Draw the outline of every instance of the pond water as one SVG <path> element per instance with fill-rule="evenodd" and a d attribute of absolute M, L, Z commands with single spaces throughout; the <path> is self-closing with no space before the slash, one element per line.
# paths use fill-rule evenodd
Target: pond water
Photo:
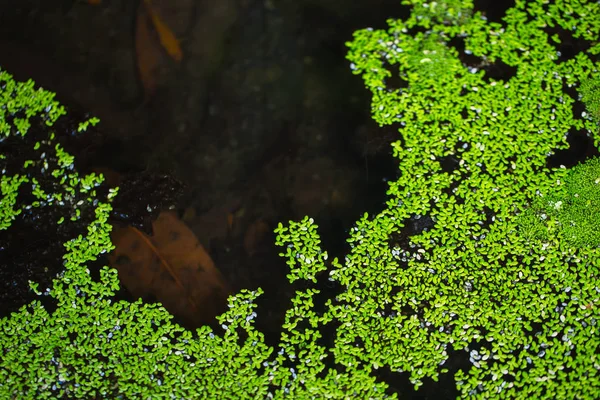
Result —
<path fill-rule="evenodd" d="M 278 221 L 297 220 L 308 214 L 315 219 L 330 259 L 347 251 L 346 232 L 364 212 L 375 213 L 384 207 L 387 180 L 394 179 L 397 168 L 388 145 L 399 138 L 396 126 L 380 128 L 370 120 L 370 96 L 359 77 L 352 75 L 345 57 L 345 42 L 351 39 L 354 29 L 385 27 L 385 20 L 408 15 L 398 0 L 327 1 L 243 0 L 155 2 L 151 11 L 140 2 L 105 2 L 65 1 L 62 8 L 24 0 L 16 6 L 8 1 L 0 2 L 0 21 L 0 66 L 20 80 L 34 79 L 38 84 L 57 93 L 59 99 L 72 109 L 74 121 L 87 112 L 101 119 L 100 127 L 87 138 L 69 141 L 67 147 L 76 157 L 81 171 L 102 171 L 121 186 L 122 195 L 115 204 L 114 220 L 150 233 L 152 219 L 162 210 L 174 208 L 182 221 L 193 231 L 233 290 L 261 287 L 266 291 L 259 302 L 258 328 L 272 345 L 277 342 L 283 315 L 296 288 L 287 282 L 285 261 L 278 256 L 272 232 Z M 14 268 L 3 270 L 2 317 L 33 299 L 26 285 L 29 279 L 47 283 L 61 268 L 61 246 L 51 241 L 51 232 L 36 232 L 30 224 L 16 237 L 39 235 L 19 257 L 14 243 L 9 257 Z M 588 153 L 591 143 L 573 132 L 571 153 L 562 153 L 550 162 L 566 165 Z M 419 393 L 420 398 L 434 398 L 441 393 L 452 398 L 452 383 L 444 378 L 440 384 L 428 383 Z M 178 45 L 161 43 L 161 33 L 150 23 L 157 14 L 176 38 Z M 504 9 L 491 2 L 477 2 L 478 9 L 487 10 L 489 19 L 499 18 Z M 46 246 L 44 268 L 32 268 L 40 261 L 33 247 Z M 319 288 L 329 297 L 341 289 L 319 282 Z M 408 380 L 390 385 L 396 390 L 410 390 Z M 397 379 L 382 372 L 379 378 L 391 382 Z M 61 232 L 67 240 L 77 231 Z M 118 296 L 132 299 L 125 289 Z"/>
<path fill-rule="evenodd" d="M 174 6 L 156 0 L 152 10 L 126 2 L 64 2 L 64 8 L 46 7 L 35 1 L 23 1 L 2 16 L 2 66 L 20 80 L 33 79 L 42 86 L 57 93 L 59 99 L 71 108 L 74 120 L 85 111 L 102 119 L 93 137 L 73 141 L 68 149 L 77 157 L 78 168 L 83 171 L 102 171 L 121 185 L 122 196 L 116 205 L 116 219 L 150 230 L 148 224 L 153 214 L 172 205 L 210 253 L 216 264 L 235 289 L 262 286 L 277 299 L 287 299 L 291 292 L 271 234 L 277 222 L 311 215 L 318 220 L 325 245 L 335 254 L 344 251 L 346 231 L 363 212 L 381 209 L 386 187 L 384 180 L 394 177 L 395 163 L 388 155 L 390 142 L 397 139 L 394 130 L 380 130 L 369 119 L 369 98 L 359 78 L 352 76 L 345 60 L 345 41 L 350 40 L 353 30 L 366 26 L 384 26 L 386 17 L 399 17 L 405 12 L 396 1 L 354 2 L 228 1 L 181 2 Z M 156 14 L 179 41 L 181 60 L 171 57 L 150 19 Z M 282 307 L 274 318 L 279 320 L 287 301 L 276 301 Z"/>

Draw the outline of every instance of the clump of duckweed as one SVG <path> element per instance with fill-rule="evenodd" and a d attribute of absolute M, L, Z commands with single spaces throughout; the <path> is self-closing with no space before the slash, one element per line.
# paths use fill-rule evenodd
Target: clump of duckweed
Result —
<path fill-rule="evenodd" d="M 574 186 L 561 186 L 567 175 L 567 169 L 548 170 L 545 166 L 548 155 L 566 146 L 566 133 L 572 129 L 596 133 L 595 121 L 572 114 L 573 99 L 562 90 L 579 84 L 598 69 L 600 6 L 596 3 L 573 1 L 517 1 L 500 23 L 490 22 L 476 11 L 462 24 L 450 24 L 435 12 L 427 13 L 437 2 L 408 1 L 422 10 L 405 21 L 391 21 L 388 31 L 367 29 L 356 33 L 350 45 L 349 59 L 356 74 L 360 74 L 373 96 L 372 111 L 379 124 L 400 123 L 403 141 L 394 143 L 394 155 L 400 159 L 400 178 L 390 185 L 388 209 L 371 219 L 363 218 L 352 233 L 353 251 L 343 266 L 334 271 L 334 276 L 347 286 L 347 291 L 331 304 L 332 312 L 341 322 L 334 351 L 337 360 L 347 366 L 366 365 L 409 373 L 415 387 L 421 386 L 423 378 L 449 372 L 445 366 L 450 350 L 464 350 L 469 356 L 471 367 L 452 372 L 462 396 L 523 398 L 540 396 L 594 398 L 600 393 L 598 316 L 600 259 L 597 246 L 573 246 L 569 243 L 592 244 L 596 223 L 588 212 L 595 210 L 592 174 L 584 166 L 570 173 Z M 579 192 L 581 199 L 564 200 L 564 213 L 554 219 L 564 228 L 562 234 L 533 242 L 517 226 L 517 216 L 537 198 L 536 193 L 549 193 L 560 187 L 572 196 Z M 510 79 L 502 81 L 486 76 L 486 70 L 462 65 L 459 52 L 449 44 L 457 36 L 465 41 L 464 53 L 478 57 L 489 65 L 499 61 L 517 70 Z M 431 230 L 412 236 L 406 249 L 385 240 L 414 215 L 429 215 L 436 224 Z M 545 33 L 549 26 L 558 26 L 591 43 L 587 51 L 561 61 L 555 47 L 561 38 Z M 387 90 L 385 80 L 396 73 L 408 83 L 405 88 Z M 449 156 L 459 159 L 457 167 L 444 172 L 440 161 Z M 472 7 L 471 1 L 462 1 L 455 9 Z"/>
<path fill-rule="evenodd" d="M 600 124 L 600 71 L 595 70 L 593 78 L 592 76 L 581 83 L 580 90 L 581 99 L 586 107 L 587 111 L 596 123 Z"/>
<path fill-rule="evenodd" d="M 586 247 L 600 247 L 600 185 L 600 158 L 593 158 L 571 169 L 558 187 L 545 195 L 538 196 L 520 217 L 517 221 L 523 235 L 539 241 L 548 242 L 555 239 L 559 239 L 577 248 Z"/>

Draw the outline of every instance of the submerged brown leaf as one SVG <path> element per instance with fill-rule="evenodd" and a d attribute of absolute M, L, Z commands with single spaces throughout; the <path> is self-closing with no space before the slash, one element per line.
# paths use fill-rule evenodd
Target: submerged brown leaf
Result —
<path fill-rule="evenodd" d="M 179 41 L 164 19 L 165 15 L 161 11 L 166 12 L 163 2 L 152 3 L 148 0 L 143 0 L 137 9 L 135 33 L 135 42 L 136 58 L 139 75 L 147 101 L 155 92 L 157 87 L 164 82 L 165 78 L 173 67 L 171 59 L 180 62 L 183 57 L 183 53 Z M 176 23 L 170 12 L 167 17 L 171 24 Z M 176 9 L 180 8 L 179 4 Z"/>
<path fill-rule="evenodd" d="M 112 239 L 116 247 L 109 257 L 111 263 L 117 270 L 122 283 L 135 298 L 147 298 L 152 297 L 161 302 L 166 309 L 192 327 L 197 327 L 214 321 L 214 317 L 225 311 L 229 292 L 227 284 L 210 257 L 191 230 L 172 212 L 162 212 L 153 224 L 153 235 L 149 236 L 131 226 L 113 230 Z"/>
<path fill-rule="evenodd" d="M 154 93 L 162 75 L 161 71 L 165 69 L 161 48 L 159 44 L 154 41 L 151 23 L 145 12 L 138 12 L 136 19 L 135 42 L 136 58 L 140 81 L 143 87 L 146 98 L 151 97 Z"/>
<path fill-rule="evenodd" d="M 178 40 L 173 32 L 163 21 L 159 14 L 152 5 L 150 0 L 144 0 L 145 9 L 149 16 L 159 37 L 160 42 L 163 47 L 172 58 L 178 62 L 182 60 L 183 54 Z"/>

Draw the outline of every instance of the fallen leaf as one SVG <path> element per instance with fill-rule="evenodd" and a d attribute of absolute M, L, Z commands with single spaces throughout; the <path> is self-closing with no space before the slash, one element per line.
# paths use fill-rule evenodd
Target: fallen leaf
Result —
<path fill-rule="evenodd" d="M 163 65 L 162 57 L 163 57 L 161 48 L 155 41 L 151 24 L 145 11 L 140 7 L 136 17 L 135 40 L 136 59 L 140 81 L 144 89 L 146 99 L 150 98 L 154 93 L 157 87 L 160 76 L 161 69 Z"/>
<path fill-rule="evenodd" d="M 149 236 L 131 226 L 115 229 L 111 237 L 116 248 L 109 256 L 110 264 L 117 269 L 121 282 L 135 298 L 155 298 L 170 312 L 191 326 L 198 327 L 214 321 L 214 317 L 225 311 L 230 290 L 210 257 L 191 230 L 172 212 L 162 212 L 153 224 L 153 235 Z"/>
<path fill-rule="evenodd" d="M 162 20 L 157 12 L 152 5 L 150 0 L 144 0 L 145 9 L 150 17 L 152 22 L 159 37 L 160 42 L 169 55 L 178 62 L 182 60 L 183 54 L 178 40 L 171 30 Z"/>

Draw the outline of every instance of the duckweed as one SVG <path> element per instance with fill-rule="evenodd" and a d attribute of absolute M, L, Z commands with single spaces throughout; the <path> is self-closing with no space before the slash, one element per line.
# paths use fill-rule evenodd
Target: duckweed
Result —
<path fill-rule="evenodd" d="M 547 157 L 568 146 L 566 138 L 570 130 L 585 130 L 598 147 L 597 120 L 573 113 L 574 98 L 567 89 L 578 88 L 587 107 L 595 106 L 582 84 L 599 72 L 600 3 L 575 0 L 517 1 L 500 22 L 491 22 L 467 0 L 432 2 L 405 0 L 414 9 L 408 20 L 390 20 L 388 30 L 359 30 L 348 44 L 351 67 L 372 94 L 372 116 L 380 125 L 395 124 L 401 128 L 392 152 L 399 161 L 398 179 L 389 185 L 386 209 L 375 215 L 363 215 L 349 232 L 350 251 L 342 260 L 330 259 L 321 247 L 316 224 L 311 218 L 277 226 L 277 242 L 290 271 L 288 279 L 313 281 L 325 274 L 345 290 L 326 301 L 324 312 L 315 310 L 315 296 L 323 294 L 311 287 L 297 292 L 286 314 L 278 347 L 269 347 L 253 323 L 260 311 L 254 302 L 263 290 L 244 290 L 229 298 L 229 310 L 218 318 L 222 331 L 214 332 L 207 326 L 192 333 L 175 324 L 162 306 L 111 300 L 119 285 L 116 271 L 105 266 L 97 283 L 85 265 L 111 249 L 107 219 L 114 192 L 98 202 L 89 232 L 65 244 L 65 271 L 49 290 L 60 306 L 51 315 L 36 301 L 0 321 L 0 392 L 3 397 L 58 398 L 392 398 L 411 394 L 391 392 L 389 384 L 375 377 L 378 370 L 407 375 L 417 391 L 425 378 L 439 379 L 441 374 L 451 374 L 461 398 L 599 398 L 600 393 L 598 316 L 600 259 L 594 219 L 587 216 L 596 211 L 598 160 L 592 160 L 572 169 L 547 167 Z M 59 107 L 48 93 L 27 84 L 21 87 L 2 71 L 3 112 L 41 113 L 50 126 Z M 35 195 L 68 198 L 75 191 L 90 191 L 99 178 L 80 177 L 61 147 L 52 147 L 63 161 L 53 167 L 58 183 L 53 189 L 40 188 Z M 18 187 L 27 183 L 26 173 L 2 177 L 2 230 L 19 216 Z M 588 44 L 584 50 L 565 58 L 561 53 L 555 27 Z M 23 135 L 27 129 L 26 118 L 10 123 L 0 118 L 2 135 Z M 429 226 L 400 241 L 405 225 L 420 218 L 430 218 Z M 457 351 L 467 363 L 460 368 L 451 368 L 449 360 Z M 321 339 L 334 326 L 330 347 Z M 400 88 L 388 85 L 393 76 L 404 81 Z M 40 167 L 37 159 L 23 169 Z M 491 73 L 499 64 L 504 74 Z M 43 292 L 32 282 L 32 291 Z M 22 100 L 18 88 L 27 94 Z"/>

